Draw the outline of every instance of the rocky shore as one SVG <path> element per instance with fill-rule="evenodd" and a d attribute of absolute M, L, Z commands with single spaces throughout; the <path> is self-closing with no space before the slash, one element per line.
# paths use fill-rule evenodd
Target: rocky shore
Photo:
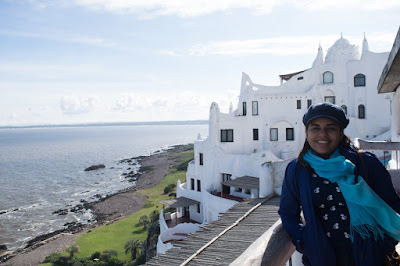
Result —
<path fill-rule="evenodd" d="M 142 195 L 135 193 L 136 189 L 141 189 L 150 188 L 158 184 L 166 175 L 171 167 L 176 165 L 179 159 L 177 153 L 187 150 L 192 149 L 192 144 L 174 146 L 165 151 L 159 151 L 149 156 L 142 156 L 121 160 L 121 163 L 130 164 L 136 161 L 141 165 L 138 173 L 134 173 L 128 168 L 125 176 L 132 181 L 136 181 L 136 185 L 128 188 L 115 194 L 104 197 L 99 196 L 99 200 L 91 203 L 85 202 L 73 208 L 77 211 L 91 209 L 95 218 L 95 222 L 87 225 L 76 223 L 67 225 L 65 229 L 60 230 L 44 235 L 39 236 L 31 240 L 24 249 L 16 251 L 12 253 L 0 253 L 0 265 L 36 265 L 41 263 L 51 253 L 63 251 L 68 246 L 73 245 L 80 234 L 101 225 L 111 223 L 123 218 L 143 208 L 145 201 Z M 57 210 L 61 216 L 63 211 L 72 211 L 70 210 Z"/>

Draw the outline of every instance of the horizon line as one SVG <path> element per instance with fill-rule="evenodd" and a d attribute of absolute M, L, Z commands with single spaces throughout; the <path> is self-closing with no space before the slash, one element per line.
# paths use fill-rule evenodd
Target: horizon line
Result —
<path fill-rule="evenodd" d="M 208 124 L 208 120 L 203 120 L 179 120 L 157 121 L 149 121 L 127 122 L 94 122 L 82 123 L 60 124 L 50 124 L 28 125 L 23 125 L 17 126 L 7 125 L 1 126 L 0 124 L 0 129 L 4 129 L 27 128 L 40 128 L 63 127 L 74 127 L 97 126 L 119 126 L 142 125 L 199 125 Z"/>

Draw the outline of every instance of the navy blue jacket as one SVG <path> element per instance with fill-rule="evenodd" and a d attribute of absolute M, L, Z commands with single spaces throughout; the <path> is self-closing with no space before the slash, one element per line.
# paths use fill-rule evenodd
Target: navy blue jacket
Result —
<path fill-rule="evenodd" d="M 313 173 L 312 169 L 308 169 L 301 166 L 295 158 L 287 167 L 282 187 L 281 199 L 279 212 L 283 225 L 291 236 L 294 244 L 299 252 L 303 253 L 303 262 L 305 265 L 320 266 L 336 266 L 336 259 L 334 250 L 325 234 L 321 223 L 315 213 L 312 200 L 311 185 L 311 176 Z M 400 199 L 394 189 L 392 183 L 390 175 L 385 168 L 373 154 L 364 151 L 363 157 L 369 185 L 382 199 L 398 213 L 400 213 Z M 353 245 L 353 252 L 355 264 L 361 266 L 377 266 L 382 265 L 385 254 L 393 249 L 396 242 L 391 237 L 386 236 L 384 240 L 375 240 L 374 238 L 362 239 L 360 235 L 355 234 Z M 355 176 L 361 175 L 365 180 L 365 171 L 359 155 L 354 151 L 341 148 L 340 153 L 355 164 Z M 300 215 L 302 209 L 306 225 L 304 225 Z"/>

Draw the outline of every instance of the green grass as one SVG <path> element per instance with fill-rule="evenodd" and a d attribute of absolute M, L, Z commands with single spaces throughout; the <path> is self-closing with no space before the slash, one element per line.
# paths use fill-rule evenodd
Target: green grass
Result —
<path fill-rule="evenodd" d="M 185 182 L 185 171 L 177 171 L 176 168 L 172 168 L 169 173 L 159 184 L 152 188 L 137 191 L 133 193 L 139 193 L 145 196 L 146 200 L 145 207 L 129 216 L 112 224 L 101 226 L 79 237 L 76 244 L 79 246 L 80 250 L 78 257 L 90 257 L 90 255 L 97 251 L 102 252 L 102 251 L 111 249 L 117 251 L 119 260 L 130 261 L 130 255 L 125 255 L 125 251 L 124 246 L 126 242 L 134 238 L 138 239 L 143 242 L 147 237 L 147 230 L 143 230 L 143 226 L 138 225 L 139 219 L 142 215 L 149 215 L 154 210 L 159 210 L 163 207 L 160 201 L 170 198 L 169 196 L 163 194 L 164 188 L 170 184 L 175 184 L 179 178 L 182 182 Z M 190 150 L 179 153 L 181 163 L 187 161 L 194 157 L 193 150 Z"/>

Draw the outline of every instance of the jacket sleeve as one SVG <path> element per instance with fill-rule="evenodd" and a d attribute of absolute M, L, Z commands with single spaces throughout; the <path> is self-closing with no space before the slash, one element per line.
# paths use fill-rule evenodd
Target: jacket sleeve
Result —
<path fill-rule="evenodd" d="M 292 236 L 292 241 L 298 251 L 301 252 L 303 251 L 302 243 L 303 243 L 303 225 L 300 214 L 301 212 L 300 199 L 299 195 L 298 182 L 296 174 L 296 165 L 297 161 L 293 161 L 286 167 L 285 177 L 283 181 L 281 197 L 280 203 L 280 207 L 278 212 L 281 218 L 283 225 L 288 232 Z"/>
<path fill-rule="evenodd" d="M 400 199 L 395 190 L 392 183 L 391 177 L 389 173 L 383 165 L 376 157 L 373 153 L 363 152 L 365 164 L 367 168 L 367 172 L 370 187 L 395 211 L 400 214 Z"/>

